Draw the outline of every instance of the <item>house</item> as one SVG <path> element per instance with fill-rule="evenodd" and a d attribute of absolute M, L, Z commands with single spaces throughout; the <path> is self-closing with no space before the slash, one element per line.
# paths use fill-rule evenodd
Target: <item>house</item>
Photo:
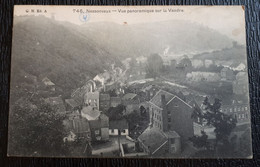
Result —
<path fill-rule="evenodd" d="M 193 124 L 193 120 L 191 117 L 193 108 L 187 103 L 177 96 L 163 90 L 159 90 L 155 96 L 149 101 L 150 117 L 150 124 L 151 126 L 156 128 L 161 131 L 165 132 L 170 131 L 175 131 L 179 134 L 183 141 L 187 140 L 194 135 Z"/>
<path fill-rule="evenodd" d="M 55 91 L 55 85 L 48 77 L 44 77 L 42 80 L 43 83 L 45 87 L 51 90 L 51 91 Z"/>
<path fill-rule="evenodd" d="M 128 136 L 129 134 L 129 128 L 128 123 L 126 119 L 123 119 L 119 120 L 114 120 L 109 122 L 109 135 L 114 136 L 120 135 L 123 136 Z"/>
<path fill-rule="evenodd" d="M 236 119 L 238 124 L 249 123 L 250 123 L 250 115 L 249 104 L 247 103 L 240 103 L 237 101 L 233 100 L 232 104 L 224 105 L 221 106 L 221 111 L 226 114 L 231 116 Z"/>
<path fill-rule="evenodd" d="M 233 88 L 233 93 L 237 95 L 243 95 L 248 94 L 248 76 L 246 72 L 241 72 L 237 73 L 235 81 L 234 80 L 232 84 Z"/>
<path fill-rule="evenodd" d="M 108 94 L 103 94 L 101 93 L 99 97 L 99 107 L 100 111 L 104 111 L 103 112 L 108 110 L 110 107 L 110 95 Z"/>
<path fill-rule="evenodd" d="M 180 136 L 174 131 L 170 131 L 164 132 L 154 127 L 150 128 L 149 126 L 138 138 L 139 147 L 145 152 L 149 154 L 147 155 L 153 156 L 157 156 L 155 157 L 161 156 L 165 154 L 176 154 L 180 153 L 181 149 L 181 143 Z"/>
<path fill-rule="evenodd" d="M 91 134 L 89 122 L 85 119 L 81 117 L 73 117 L 75 118 L 70 118 L 66 120 L 63 121 L 63 125 L 64 125 L 66 131 L 70 133 L 67 134 L 69 135 L 64 138 L 64 142 L 70 142 L 78 140 L 79 142 L 79 140 L 87 142 L 87 141 L 91 141 Z"/>
<path fill-rule="evenodd" d="M 224 80 L 228 81 L 232 81 L 236 78 L 235 77 L 233 70 L 229 69 L 231 68 L 225 67 L 222 69 L 221 70 L 220 75 L 223 81 Z"/>
<path fill-rule="evenodd" d="M 89 106 L 85 107 L 84 106 L 82 110 L 81 111 L 81 115 L 82 117 L 87 119 L 90 125 L 92 140 L 93 141 L 105 141 L 109 140 L 109 118 L 104 114 L 100 112 L 100 111 L 93 107 Z"/>
<path fill-rule="evenodd" d="M 192 73 L 188 73 L 186 76 L 186 79 L 189 81 L 193 81 L 197 82 L 204 81 L 209 82 L 213 82 L 220 81 L 220 77 L 218 73 L 210 72 L 190 72 Z"/>
<path fill-rule="evenodd" d="M 96 75 L 93 79 L 93 81 L 96 81 L 101 83 L 101 90 L 102 88 L 105 92 L 106 90 L 105 84 L 111 79 L 111 76 L 109 72 L 105 71 L 104 73 Z"/>
<path fill-rule="evenodd" d="M 79 102 L 73 99 L 65 99 L 65 106 L 67 111 L 71 111 L 80 109 L 81 105 Z"/>
<path fill-rule="evenodd" d="M 110 100 L 110 107 L 116 107 L 122 103 L 122 101 L 120 97 L 111 97 Z"/>
<path fill-rule="evenodd" d="M 99 109 L 99 99 L 100 93 L 98 91 L 92 92 L 91 91 L 85 94 L 84 102 L 85 100 L 85 105 L 88 105 L 97 109 L 98 111 Z"/>
<path fill-rule="evenodd" d="M 124 114 L 129 114 L 135 110 L 138 111 L 139 109 L 139 104 L 141 103 L 141 99 L 140 96 L 134 93 L 129 93 L 125 94 L 122 98 L 122 102 L 125 107 L 126 105 L 126 113 Z"/>
<path fill-rule="evenodd" d="M 61 97 L 60 96 L 56 97 L 50 97 L 43 100 L 52 107 L 52 109 L 60 113 L 62 113 L 66 111 L 65 106 Z"/>

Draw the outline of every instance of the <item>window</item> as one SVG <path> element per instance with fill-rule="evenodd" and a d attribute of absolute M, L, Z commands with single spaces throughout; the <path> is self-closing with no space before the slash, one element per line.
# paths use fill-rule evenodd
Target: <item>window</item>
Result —
<path fill-rule="evenodd" d="M 241 107 L 241 110 L 244 111 L 244 107 Z"/>
<path fill-rule="evenodd" d="M 169 116 L 168 121 L 169 122 L 171 122 L 171 118 Z"/>
<path fill-rule="evenodd" d="M 123 131 L 122 129 L 122 133 L 126 133 L 126 132 L 125 128 Z"/>
<path fill-rule="evenodd" d="M 95 130 L 95 134 L 97 135 L 101 133 L 100 132 L 99 130 Z"/>
<path fill-rule="evenodd" d="M 246 108 L 245 106 L 245 110 L 248 110 L 247 106 Z"/>
<path fill-rule="evenodd" d="M 245 116 L 246 115 L 242 114 L 241 118 L 245 118 Z"/>
<path fill-rule="evenodd" d="M 175 138 L 171 138 L 170 141 L 171 144 L 175 144 Z"/>
<path fill-rule="evenodd" d="M 239 113 L 238 116 L 239 120 L 241 117 L 241 115 Z"/>
<path fill-rule="evenodd" d="M 240 111 L 240 107 L 238 107 L 238 111 Z"/>
<path fill-rule="evenodd" d="M 232 108 L 230 108 L 230 112 L 232 112 Z"/>
<path fill-rule="evenodd" d="M 248 114 L 245 114 L 245 117 L 248 118 Z"/>
<path fill-rule="evenodd" d="M 234 112 L 236 112 L 236 108 L 234 108 Z"/>

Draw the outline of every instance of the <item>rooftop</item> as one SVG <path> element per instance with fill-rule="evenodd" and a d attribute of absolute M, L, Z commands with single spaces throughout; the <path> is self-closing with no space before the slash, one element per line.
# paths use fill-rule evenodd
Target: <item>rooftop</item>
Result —
<path fill-rule="evenodd" d="M 88 107 L 83 107 L 82 111 L 81 112 L 82 116 L 86 118 L 88 120 L 95 120 L 99 117 L 101 112 L 98 110 L 97 110 L 90 106 L 86 106 Z"/>
<path fill-rule="evenodd" d="M 64 124 L 66 129 L 69 131 L 71 131 L 75 133 L 75 134 L 80 133 L 89 132 L 90 130 L 89 124 L 87 120 L 83 118 L 75 118 L 71 120 L 66 120 L 62 123 Z"/>
<path fill-rule="evenodd" d="M 72 99 L 65 99 L 65 103 L 66 103 L 73 108 L 78 107 L 80 105 L 76 100 Z"/>
<path fill-rule="evenodd" d="M 114 120 L 109 122 L 109 128 L 112 129 L 128 129 L 128 123 L 126 119 L 122 119 L 118 120 Z"/>
<path fill-rule="evenodd" d="M 161 99 L 161 95 L 165 95 L 165 99 L 167 104 L 171 99 L 175 97 L 176 96 L 172 94 L 163 90 L 159 90 L 156 94 L 150 101 L 150 102 L 159 107 L 162 108 Z"/>
<path fill-rule="evenodd" d="M 128 93 L 124 95 L 122 99 L 125 100 L 131 100 L 137 96 L 137 94 L 132 93 Z"/>
<path fill-rule="evenodd" d="M 149 151 L 152 153 L 154 153 L 154 151 L 155 151 L 168 140 L 166 135 L 161 131 L 155 128 L 151 128 L 150 130 L 149 126 L 138 138 L 138 140 L 142 142 L 146 147 L 149 147 Z"/>
<path fill-rule="evenodd" d="M 42 82 L 47 86 L 54 86 L 55 84 L 48 78 L 46 77 L 42 79 Z"/>

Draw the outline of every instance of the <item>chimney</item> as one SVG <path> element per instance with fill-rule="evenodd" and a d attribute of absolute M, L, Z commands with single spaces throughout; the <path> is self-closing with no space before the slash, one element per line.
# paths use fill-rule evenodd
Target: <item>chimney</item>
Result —
<path fill-rule="evenodd" d="M 165 94 L 162 94 L 161 97 L 161 101 L 162 115 L 162 129 L 163 131 L 167 131 L 168 129 L 168 119 L 167 121 L 168 115 L 166 103 L 166 99 Z"/>
<path fill-rule="evenodd" d="M 163 93 L 161 96 L 161 100 L 162 108 L 165 109 L 166 107 L 166 102 L 165 95 Z"/>

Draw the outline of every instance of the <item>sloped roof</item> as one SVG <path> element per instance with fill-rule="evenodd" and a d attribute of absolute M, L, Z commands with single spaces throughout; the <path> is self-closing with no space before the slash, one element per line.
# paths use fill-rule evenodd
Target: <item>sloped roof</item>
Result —
<path fill-rule="evenodd" d="M 133 93 L 132 93 L 128 93 L 124 95 L 122 99 L 125 100 L 131 100 L 138 95 Z"/>
<path fill-rule="evenodd" d="M 166 135 L 161 131 L 155 128 L 147 128 L 138 138 L 139 141 L 143 143 L 146 147 L 149 147 L 149 151 L 152 153 L 154 153 L 154 151 L 155 151 L 163 144 L 168 140 Z"/>
<path fill-rule="evenodd" d="M 121 119 L 119 120 L 114 120 L 109 122 L 109 129 L 128 129 L 128 123 L 126 119 Z"/>
<path fill-rule="evenodd" d="M 65 128 L 69 131 L 71 131 L 75 133 L 75 134 L 79 133 L 88 132 L 90 131 L 90 127 L 88 121 L 86 119 L 82 118 L 75 118 L 71 120 L 65 120 L 64 122 Z"/>
<path fill-rule="evenodd" d="M 91 120 L 89 121 L 91 128 L 96 128 L 109 127 L 109 119 L 106 115 L 101 113 L 99 117 L 97 117 L 99 118 L 95 120 Z"/>
<path fill-rule="evenodd" d="M 151 103 L 161 108 L 162 108 L 161 99 L 161 95 L 165 95 L 165 99 L 167 104 L 171 99 L 175 97 L 176 96 L 172 94 L 163 90 L 159 90 L 156 94 L 150 101 L 150 103 Z"/>
<path fill-rule="evenodd" d="M 48 78 L 46 77 L 42 79 L 42 82 L 47 86 L 54 86 L 55 84 Z"/>
<path fill-rule="evenodd" d="M 159 90 L 155 96 L 150 100 L 150 104 L 151 103 L 156 106 L 160 108 L 162 108 L 161 97 L 161 95 L 165 95 L 166 104 L 169 105 L 167 104 L 171 103 L 172 100 L 176 98 L 177 99 L 181 101 L 189 107 L 192 108 L 190 105 L 179 97 L 168 92 L 163 90 Z"/>
<path fill-rule="evenodd" d="M 80 105 L 76 100 L 72 99 L 65 99 L 65 103 L 66 103 L 72 107 L 72 108 L 77 107 Z"/>
<path fill-rule="evenodd" d="M 88 120 L 95 120 L 99 117 L 101 112 L 98 110 L 97 110 L 90 106 L 86 106 L 88 107 L 83 107 L 82 111 L 81 109 L 82 116 L 86 118 Z"/>

